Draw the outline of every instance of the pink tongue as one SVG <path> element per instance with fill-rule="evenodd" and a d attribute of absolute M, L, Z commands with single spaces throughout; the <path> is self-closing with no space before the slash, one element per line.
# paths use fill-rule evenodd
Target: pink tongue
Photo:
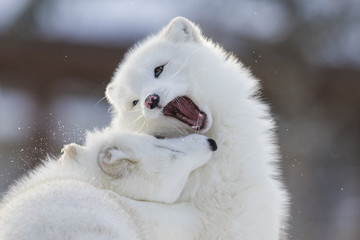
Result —
<path fill-rule="evenodd" d="M 167 116 L 173 117 L 187 124 L 192 128 L 198 130 L 205 126 L 203 126 L 206 119 L 206 114 L 199 110 L 199 108 L 193 103 L 191 99 L 185 96 L 181 96 L 183 97 L 178 97 L 173 100 L 163 108 L 163 114 Z"/>
<path fill-rule="evenodd" d="M 190 120 L 195 121 L 198 119 L 199 111 L 198 109 L 192 102 L 188 101 L 188 99 L 181 97 L 178 98 L 179 101 L 176 101 L 178 110 L 187 118 Z"/>

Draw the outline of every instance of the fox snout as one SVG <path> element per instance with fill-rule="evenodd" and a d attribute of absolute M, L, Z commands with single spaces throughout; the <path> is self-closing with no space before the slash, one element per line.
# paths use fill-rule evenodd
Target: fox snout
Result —
<path fill-rule="evenodd" d="M 160 100 L 160 96 L 158 94 L 154 93 L 149 95 L 148 95 L 145 100 L 145 106 L 150 109 L 153 109 L 159 105 Z"/>

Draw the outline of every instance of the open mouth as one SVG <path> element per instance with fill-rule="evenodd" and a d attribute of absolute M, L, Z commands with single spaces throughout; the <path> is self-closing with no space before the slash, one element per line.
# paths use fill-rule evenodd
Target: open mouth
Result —
<path fill-rule="evenodd" d="M 207 127 L 208 121 L 206 113 L 200 110 L 198 106 L 189 98 L 186 96 L 180 96 L 182 97 L 177 97 L 167 104 L 162 110 L 163 115 L 168 116 L 175 118 L 184 123 L 188 125 L 193 129 L 199 131 L 204 129 Z"/>

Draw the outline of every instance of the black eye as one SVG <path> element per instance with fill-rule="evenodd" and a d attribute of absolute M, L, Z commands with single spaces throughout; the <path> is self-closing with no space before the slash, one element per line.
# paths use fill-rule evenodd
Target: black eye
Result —
<path fill-rule="evenodd" d="M 164 65 L 160 66 L 159 66 L 154 69 L 154 77 L 157 78 L 159 77 L 162 72 L 164 68 Z"/>
<path fill-rule="evenodd" d="M 133 103 L 133 106 L 137 105 L 139 101 L 140 100 L 135 100 L 131 103 Z"/>

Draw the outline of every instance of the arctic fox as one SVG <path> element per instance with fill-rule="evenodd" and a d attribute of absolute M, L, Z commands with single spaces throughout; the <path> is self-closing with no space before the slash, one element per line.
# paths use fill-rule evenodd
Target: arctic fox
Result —
<path fill-rule="evenodd" d="M 88 147 L 89 159 L 99 159 L 91 161 L 93 168 L 82 164 L 84 148 L 74 145 L 68 146 L 60 163 L 51 162 L 17 184 L 4 199 L 0 211 L 0 229 L 8 229 L 0 234 L 0 239 L 40 239 L 39 231 L 48 239 L 135 239 L 216 239 L 271 240 L 286 239 L 285 229 L 287 224 L 288 206 L 288 194 L 281 182 L 277 163 L 279 159 L 274 130 L 274 124 L 267 105 L 257 98 L 258 82 L 236 58 L 202 35 L 200 29 L 186 18 L 176 18 L 160 32 L 140 43 L 129 52 L 115 73 L 106 90 L 106 95 L 114 110 L 114 117 L 109 132 L 134 132 L 132 137 L 112 141 L 110 136 L 103 135 L 95 137 L 96 146 Z M 125 157 L 128 151 L 138 160 L 143 158 L 151 164 L 132 165 L 132 161 L 118 161 L 118 159 L 131 160 Z M 53 222 L 55 234 L 47 236 L 42 224 L 44 220 Z M 171 151 L 161 145 L 146 145 L 158 141 L 166 145 L 172 143 Z M 56 218 L 49 217 L 53 213 L 64 213 Z M 92 180 L 94 168 L 100 175 Z M 219 149 L 213 153 L 208 149 L 216 150 L 215 140 Z M 19 222 L 22 227 L 20 232 L 16 227 Z M 183 145 L 181 138 L 190 143 Z M 192 148 L 198 144 L 202 150 Z"/>
<path fill-rule="evenodd" d="M 0 240 L 43 240 L 47 239 L 58 240 L 122 239 L 126 240 L 149 239 L 146 226 L 142 223 L 137 210 L 126 203 L 124 196 L 143 201 L 150 201 L 162 203 L 172 203 L 178 198 L 188 178 L 190 172 L 206 163 L 216 149 L 216 142 L 202 135 L 194 134 L 185 137 L 161 140 L 151 136 L 142 135 L 131 133 L 121 133 L 108 129 L 101 132 L 95 132 L 87 135 L 87 142 L 84 147 L 74 144 L 67 145 L 63 150 L 63 154 L 59 161 L 51 160 L 22 179 L 14 186 L 2 201 L 0 208 Z"/>
<path fill-rule="evenodd" d="M 150 226 L 149 238 L 154 239 L 217 239 L 265 240 L 286 239 L 285 229 L 287 224 L 288 206 L 288 195 L 282 183 L 278 163 L 279 157 L 274 130 L 275 125 L 267 105 L 258 98 L 258 81 L 234 56 L 224 51 L 220 46 L 203 36 L 199 28 L 187 19 L 178 17 L 156 35 L 150 37 L 137 45 L 129 51 L 115 73 L 106 90 L 106 96 L 112 106 L 114 113 L 111 128 L 147 134 L 163 138 L 170 138 L 188 135 L 194 133 L 200 133 L 216 141 L 220 147 L 209 162 L 191 173 L 183 191 L 174 204 L 162 205 L 145 202 L 129 201 L 140 214 L 144 224 Z"/>

